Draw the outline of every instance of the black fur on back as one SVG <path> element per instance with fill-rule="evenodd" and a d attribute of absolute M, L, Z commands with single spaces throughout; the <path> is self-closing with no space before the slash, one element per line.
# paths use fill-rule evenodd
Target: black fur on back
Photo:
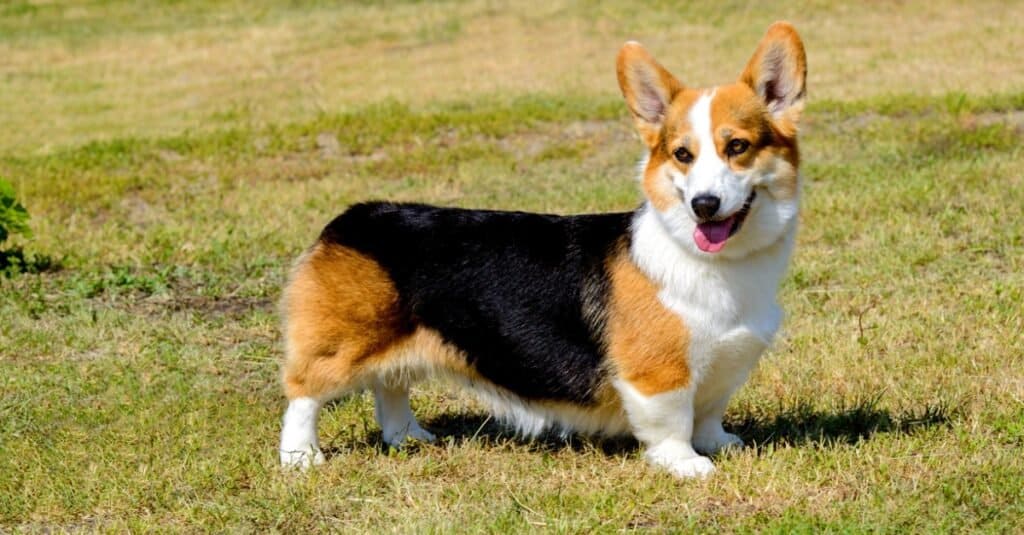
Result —
<path fill-rule="evenodd" d="M 373 202 L 355 205 L 329 223 L 320 236 L 321 241 L 347 246 L 373 258 L 389 273 L 399 292 L 402 306 L 412 321 L 438 331 L 443 338 L 466 353 L 470 365 L 490 381 L 528 399 L 589 403 L 604 374 L 604 310 L 609 288 L 606 260 L 616 249 L 628 243 L 632 213 L 568 216 L 446 208 L 423 205 Z"/>

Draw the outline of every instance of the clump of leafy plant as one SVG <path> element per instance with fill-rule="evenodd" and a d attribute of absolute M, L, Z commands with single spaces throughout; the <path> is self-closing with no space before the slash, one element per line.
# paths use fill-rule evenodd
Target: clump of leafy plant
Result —
<path fill-rule="evenodd" d="M 31 255 L 26 255 L 21 247 L 6 247 L 5 243 L 11 235 L 20 234 L 26 237 L 31 237 L 31 231 L 28 225 L 29 213 L 21 203 L 17 201 L 13 186 L 6 180 L 0 177 L 0 273 L 9 277 L 20 272 L 38 272 L 51 268 L 53 263 L 49 257 Z"/>
<path fill-rule="evenodd" d="M 16 200 L 14 189 L 11 184 L 2 178 L 0 178 L 0 244 L 7 240 L 8 237 L 13 234 L 30 234 L 30 230 L 28 226 L 29 215 L 26 209 Z"/>

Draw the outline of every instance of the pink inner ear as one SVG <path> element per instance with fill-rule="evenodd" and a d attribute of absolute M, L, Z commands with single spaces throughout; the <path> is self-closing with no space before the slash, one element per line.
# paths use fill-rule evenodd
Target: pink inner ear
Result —
<path fill-rule="evenodd" d="M 650 122 L 659 122 L 664 113 L 664 106 L 656 92 L 647 88 L 644 92 L 638 95 L 638 106 L 643 117 Z"/>
<path fill-rule="evenodd" d="M 764 82 L 765 101 L 768 103 L 769 111 L 773 113 L 779 112 L 785 109 L 789 103 L 786 96 L 791 89 L 787 85 L 782 83 L 777 79 L 769 79 Z"/>
<path fill-rule="evenodd" d="M 638 113 L 647 121 L 653 123 L 660 122 L 664 115 L 666 106 L 663 96 L 657 88 L 654 81 L 646 70 L 642 69 L 635 69 L 634 75 Z"/>
<path fill-rule="evenodd" d="M 785 109 L 796 97 L 796 89 L 792 74 L 788 72 L 786 50 L 778 46 L 772 46 L 764 55 L 762 61 L 762 79 L 759 85 L 764 99 L 772 113 L 776 113 Z"/>

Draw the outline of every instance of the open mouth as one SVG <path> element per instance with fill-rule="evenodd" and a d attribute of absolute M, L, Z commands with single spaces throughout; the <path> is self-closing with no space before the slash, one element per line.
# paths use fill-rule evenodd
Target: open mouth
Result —
<path fill-rule="evenodd" d="M 749 212 L 757 192 L 753 190 L 738 211 L 726 218 L 720 220 L 706 221 L 698 223 L 694 231 L 694 240 L 699 249 L 705 252 L 715 253 L 721 250 L 729 238 L 738 232 Z"/>

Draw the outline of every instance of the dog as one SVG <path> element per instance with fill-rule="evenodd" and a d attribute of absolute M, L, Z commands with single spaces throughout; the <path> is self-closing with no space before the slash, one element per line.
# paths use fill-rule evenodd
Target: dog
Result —
<path fill-rule="evenodd" d="M 279 452 L 282 465 L 304 467 L 324 462 L 317 435 L 318 413 L 326 401 L 350 392 L 371 388 L 384 442 L 398 447 L 407 439 L 430 441 L 436 437 L 419 425 L 410 408 L 409 386 L 428 375 L 441 375 L 471 388 L 502 418 L 528 437 L 549 429 L 609 435 L 630 433 L 645 446 L 645 459 L 679 477 L 704 477 L 715 470 L 707 455 L 744 443 L 723 429 L 722 419 L 728 402 L 770 344 L 783 318 L 775 296 L 794 247 L 800 191 L 797 127 L 805 98 L 806 59 L 802 41 L 790 23 L 772 24 L 736 82 L 707 89 L 688 88 L 664 68 L 638 42 L 626 42 L 617 56 L 617 80 L 645 149 L 639 177 L 644 200 L 633 212 L 566 216 L 375 202 L 356 204 L 326 225 L 315 244 L 298 259 L 283 295 L 285 357 L 282 376 L 288 404 L 284 414 Z"/>

